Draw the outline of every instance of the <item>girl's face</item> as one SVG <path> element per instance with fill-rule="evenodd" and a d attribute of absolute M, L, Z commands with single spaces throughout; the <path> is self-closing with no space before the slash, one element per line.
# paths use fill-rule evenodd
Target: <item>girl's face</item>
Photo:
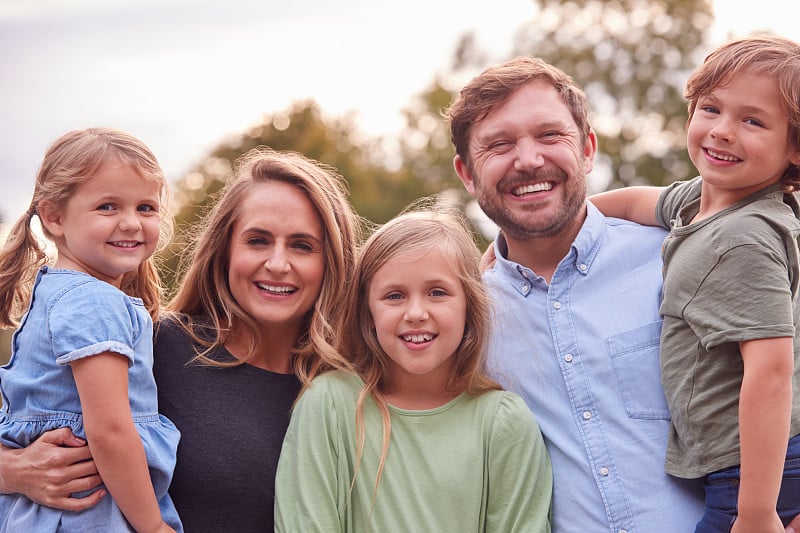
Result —
<path fill-rule="evenodd" d="M 304 317 L 312 308 L 319 296 L 325 270 L 323 225 L 317 211 L 303 191 L 292 185 L 277 180 L 257 184 L 244 200 L 239 217 L 233 227 L 230 248 L 228 283 L 232 294 L 239 306 L 263 328 L 278 328 L 281 333 L 298 335 Z"/>
<path fill-rule="evenodd" d="M 159 211 L 161 186 L 156 180 L 141 176 L 135 169 L 120 162 L 110 162 L 101 167 L 95 175 L 78 186 L 73 194 L 62 209 L 45 210 L 43 222 L 54 237 L 58 251 L 55 267 L 81 271 L 119 287 L 124 274 L 135 270 L 155 252 L 159 238 L 160 216 Z"/>
<path fill-rule="evenodd" d="M 433 392 L 445 390 L 453 364 L 453 357 L 464 336 L 466 318 L 466 297 L 461 283 L 441 253 L 437 250 L 429 252 L 413 252 L 401 253 L 392 258 L 376 272 L 369 286 L 368 302 L 378 341 L 391 360 L 393 373 L 390 386 L 394 392 L 424 387 Z"/>
<path fill-rule="evenodd" d="M 743 73 L 734 76 L 731 82 L 715 89 L 709 94 L 700 97 L 688 127 L 687 146 L 690 157 L 703 178 L 704 187 L 709 187 L 730 205 L 767 186 L 779 182 L 789 162 L 800 163 L 800 154 L 794 153 L 788 141 L 788 121 L 778 86 L 774 79 L 766 76 Z"/>

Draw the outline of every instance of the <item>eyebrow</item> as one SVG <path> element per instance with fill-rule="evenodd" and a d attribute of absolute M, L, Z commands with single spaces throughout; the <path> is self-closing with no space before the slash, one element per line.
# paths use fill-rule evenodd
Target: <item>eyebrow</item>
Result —
<path fill-rule="evenodd" d="M 254 233 L 259 235 L 268 236 L 274 236 L 273 232 L 262 228 L 256 227 L 250 227 L 242 230 L 242 233 Z M 322 242 L 322 239 L 312 234 L 308 233 L 301 233 L 293 233 L 289 235 L 289 238 L 296 239 L 308 239 L 313 240 L 318 242 Z"/>

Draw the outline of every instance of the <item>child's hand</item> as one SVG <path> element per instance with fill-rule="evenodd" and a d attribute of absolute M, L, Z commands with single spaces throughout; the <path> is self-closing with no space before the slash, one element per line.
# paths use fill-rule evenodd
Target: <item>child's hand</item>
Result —
<path fill-rule="evenodd" d="M 161 525 L 152 533 L 176 533 L 174 529 L 164 522 L 162 520 Z"/>
<path fill-rule="evenodd" d="M 738 516 L 731 530 L 731 533 L 785 533 L 784 527 L 776 512 L 774 512 L 767 516 Z"/>

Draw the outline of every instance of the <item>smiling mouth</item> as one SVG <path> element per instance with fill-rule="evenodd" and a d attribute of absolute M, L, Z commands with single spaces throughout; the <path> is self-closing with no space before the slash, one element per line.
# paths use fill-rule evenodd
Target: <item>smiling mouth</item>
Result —
<path fill-rule="evenodd" d="M 435 336 L 432 334 L 414 334 L 412 335 L 401 335 L 402 340 L 406 342 L 417 344 L 421 344 L 433 340 Z"/>
<path fill-rule="evenodd" d="M 110 241 L 109 244 L 116 247 L 125 248 L 134 248 L 142 244 L 138 241 Z"/>
<path fill-rule="evenodd" d="M 277 295 L 287 295 L 292 294 L 298 290 L 296 287 L 293 287 L 284 285 L 278 286 L 270 285 L 258 282 L 254 282 L 254 285 L 259 289 L 266 292 Z"/>
<path fill-rule="evenodd" d="M 705 150 L 706 154 L 713 158 L 721 161 L 730 162 L 738 162 L 742 161 L 742 160 L 734 156 L 722 154 L 707 148 L 703 150 Z"/>
<path fill-rule="evenodd" d="M 528 194 L 552 190 L 553 186 L 554 186 L 553 182 L 546 181 L 548 182 L 540 182 L 532 184 L 528 184 L 520 186 L 515 188 L 511 190 L 512 195 L 519 197 Z"/>

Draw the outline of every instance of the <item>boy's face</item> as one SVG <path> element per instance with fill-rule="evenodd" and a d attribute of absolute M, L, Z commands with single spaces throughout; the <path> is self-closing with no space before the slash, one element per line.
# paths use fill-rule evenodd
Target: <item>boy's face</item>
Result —
<path fill-rule="evenodd" d="M 732 81 L 698 98 L 697 105 L 688 127 L 687 146 L 689 155 L 703 178 L 705 186 L 704 191 L 712 191 L 732 204 L 765 187 L 779 181 L 790 162 L 797 164 L 800 160 L 800 155 L 789 145 L 788 136 L 789 125 L 778 87 L 774 80 L 766 76 L 746 73 L 733 76 Z"/>

